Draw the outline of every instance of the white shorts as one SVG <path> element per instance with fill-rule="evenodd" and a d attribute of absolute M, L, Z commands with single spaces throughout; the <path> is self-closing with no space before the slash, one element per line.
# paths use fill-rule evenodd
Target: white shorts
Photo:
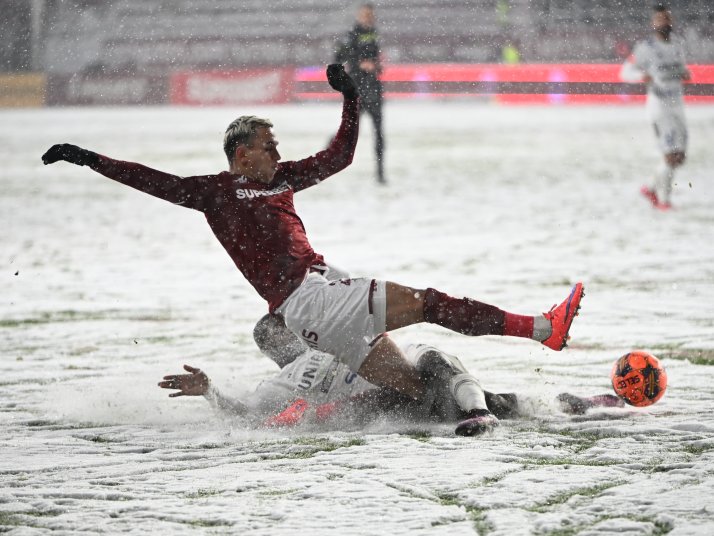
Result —
<path fill-rule="evenodd" d="M 356 373 L 374 345 L 386 329 L 386 287 L 384 282 L 367 278 L 328 280 L 323 275 L 313 272 L 308 275 L 303 283 L 275 311 L 284 317 L 286 326 L 312 348 L 331 354 Z"/>
<path fill-rule="evenodd" d="M 648 113 L 654 129 L 658 145 L 663 154 L 669 154 L 677 152 L 686 152 L 688 136 L 683 106 L 679 106 L 673 105 L 669 106 L 656 102 L 648 103 Z"/>

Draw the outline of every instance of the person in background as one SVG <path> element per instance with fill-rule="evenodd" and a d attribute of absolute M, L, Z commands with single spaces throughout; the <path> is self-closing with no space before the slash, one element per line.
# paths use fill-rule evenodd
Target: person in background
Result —
<path fill-rule="evenodd" d="M 647 111 L 664 158 L 655 174 L 651 185 L 642 186 L 641 192 L 652 204 L 655 208 L 665 211 L 671 209 L 671 194 L 675 170 L 685 162 L 688 135 L 684 112 L 683 91 L 683 81 L 690 81 L 691 75 L 685 63 L 682 47 L 676 38 L 672 35 L 673 21 L 671 11 L 666 5 L 659 3 L 654 6 L 651 21 L 652 35 L 636 44 L 632 54 L 623 65 L 620 74 L 622 80 L 631 83 L 645 83 L 647 87 Z"/>
<path fill-rule="evenodd" d="M 345 39 L 339 43 L 335 59 L 336 63 L 345 63 L 348 71 L 356 83 L 361 97 L 362 110 L 368 113 L 373 121 L 375 133 L 375 149 L 377 164 L 377 179 L 380 184 L 386 184 L 386 179 L 384 171 L 384 157 L 385 145 L 383 131 L 383 85 L 379 79 L 382 69 L 378 36 L 375 25 L 376 20 L 373 3 L 363 3 L 358 8 L 354 27 L 348 33 Z"/>

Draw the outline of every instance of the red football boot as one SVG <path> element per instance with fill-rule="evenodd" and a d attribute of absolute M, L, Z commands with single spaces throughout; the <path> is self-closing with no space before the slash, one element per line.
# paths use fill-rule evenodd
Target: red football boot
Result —
<path fill-rule="evenodd" d="M 295 426 L 302 420 L 308 407 L 308 403 L 303 399 L 297 399 L 284 410 L 278 414 L 267 419 L 263 422 L 263 426 L 273 428 Z"/>
<path fill-rule="evenodd" d="M 576 283 L 567 299 L 558 306 L 554 305 L 548 313 L 543 313 L 543 316 L 551 322 L 552 331 L 550 336 L 542 342 L 542 344 L 558 352 L 567 346 L 568 333 L 574 318 L 577 315 L 580 308 L 580 302 L 584 294 L 583 283 Z"/>
<path fill-rule="evenodd" d="M 657 201 L 654 203 L 654 207 L 659 210 L 664 212 L 668 211 L 672 209 L 672 204 L 668 202 L 661 202 Z"/>
<path fill-rule="evenodd" d="M 640 190 L 641 194 L 655 207 L 658 203 L 658 198 L 655 190 L 645 185 L 643 185 Z"/>

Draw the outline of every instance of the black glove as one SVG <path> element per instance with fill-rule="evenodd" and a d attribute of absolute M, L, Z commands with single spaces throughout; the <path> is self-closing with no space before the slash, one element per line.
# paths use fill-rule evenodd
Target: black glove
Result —
<path fill-rule="evenodd" d="M 346 73 L 342 64 L 329 64 L 326 71 L 328 82 L 333 89 L 342 93 L 347 99 L 355 99 L 359 94 L 356 84 L 350 76 Z"/>
<path fill-rule="evenodd" d="M 73 164 L 82 166 L 96 164 L 100 161 L 98 154 L 71 144 L 55 144 L 46 153 L 42 155 L 42 160 L 45 165 L 54 163 L 58 161 L 63 160 Z"/>

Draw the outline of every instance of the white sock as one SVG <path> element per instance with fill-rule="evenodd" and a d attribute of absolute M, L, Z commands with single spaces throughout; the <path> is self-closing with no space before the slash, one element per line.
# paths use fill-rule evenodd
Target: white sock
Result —
<path fill-rule="evenodd" d="M 552 328 L 551 321 L 546 318 L 542 314 L 534 316 L 533 331 L 533 339 L 541 342 L 545 340 L 552 335 Z"/>
<path fill-rule="evenodd" d="M 458 405 L 463 411 L 468 412 L 477 409 L 487 409 L 484 392 L 478 380 L 468 373 L 464 373 L 453 376 L 450 380 L 449 384 L 451 392 Z"/>
<path fill-rule="evenodd" d="M 671 192 L 672 190 L 672 185 L 675 169 L 664 162 L 658 169 L 655 178 L 655 189 L 659 203 L 670 203 Z"/>

